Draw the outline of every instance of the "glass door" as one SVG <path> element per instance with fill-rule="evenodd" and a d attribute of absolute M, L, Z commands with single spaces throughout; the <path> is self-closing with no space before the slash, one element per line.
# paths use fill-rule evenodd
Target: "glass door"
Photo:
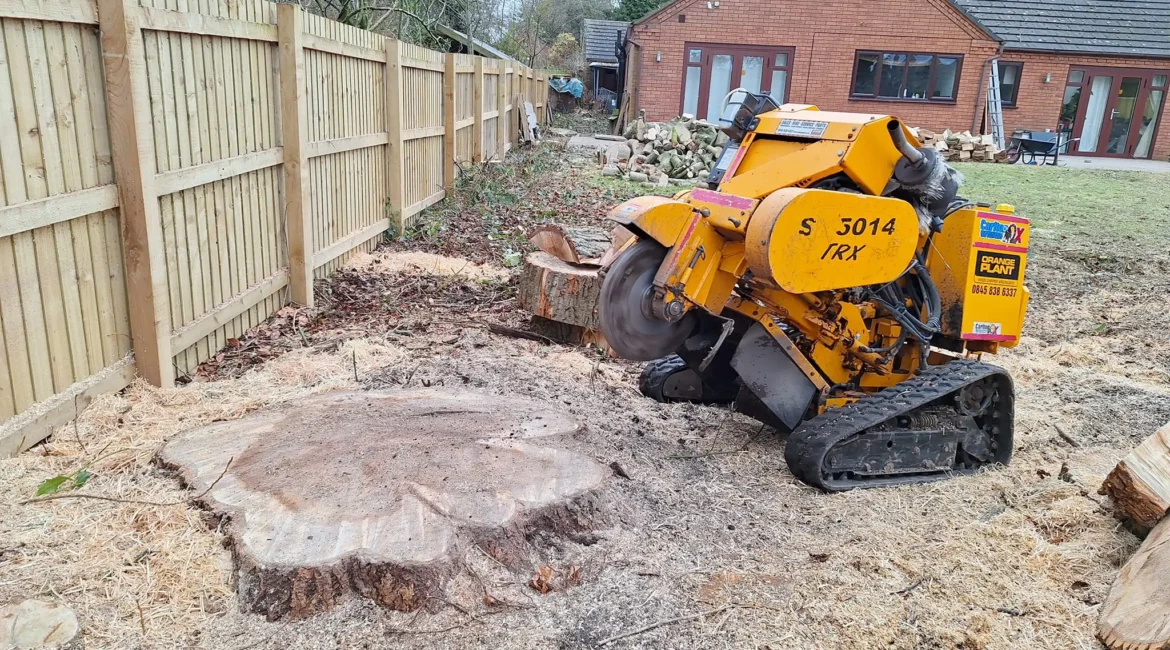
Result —
<path fill-rule="evenodd" d="M 731 90 L 742 87 L 754 93 L 767 94 L 780 104 L 787 101 L 788 80 L 793 49 L 785 47 L 749 46 L 701 43 L 687 43 L 684 52 L 685 65 L 680 111 L 711 122 L 718 122 L 727 96 Z"/>
<path fill-rule="evenodd" d="M 1095 153 L 1098 149 L 1106 111 L 1110 102 L 1110 93 L 1113 83 L 1113 76 L 1099 75 L 1091 77 L 1089 97 L 1082 122 L 1082 133 L 1078 147 L 1078 151 L 1082 153 Z"/>
<path fill-rule="evenodd" d="M 1133 155 L 1136 158 L 1150 158 L 1156 126 L 1163 107 L 1167 88 L 1168 74 L 1152 74 L 1151 84 L 1145 102 L 1139 102 L 1138 106 L 1143 108 L 1138 123 Z"/>
<path fill-rule="evenodd" d="M 1150 156 L 1158 120 L 1167 91 L 1167 75 L 1156 71 L 1117 69 L 1087 69 L 1071 69 L 1060 118 L 1062 125 L 1075 115 L 1076 131 L 1080 138 L 1075 150 L 1079 153 L 1102 156 L 1146 158 Z"/>

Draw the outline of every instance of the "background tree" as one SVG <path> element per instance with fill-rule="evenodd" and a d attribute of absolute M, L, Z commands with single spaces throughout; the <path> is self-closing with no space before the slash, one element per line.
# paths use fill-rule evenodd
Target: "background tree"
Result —
<path fill-rule="evenodd" d="M 670 0 L 619 0 L 618 6 L 613 13 L 615 20 L 635 21 L 640 19 L 667 4 Z"/>

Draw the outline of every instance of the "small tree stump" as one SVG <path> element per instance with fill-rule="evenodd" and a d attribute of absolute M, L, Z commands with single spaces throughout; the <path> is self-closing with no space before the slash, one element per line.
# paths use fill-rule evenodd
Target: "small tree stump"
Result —
<path fill-rule="evenodd" d="M 1162 519 L 1170 508 L 1170 423 L 1145 440 L 1119 463 L 1106 478 L 1099 492 L 1110 496 L 1118 518 L 1125 522 L 1139 535 L 1144 535 Z"/>
<path fill-rule="evenodd" d="M 599 328 L 597 311 L 601 286 L 598 269 L 571 265 L 545 252 L 533 252 L 526 257 L 519 285 L 518 306 L 536 316 L 589 329 Z"/>
<path fill-rule="evenodd" d="M 1112 650 L 1159 650 L 1170 646 L 1170 519 L 1164 519 L 1152 531 L 1138 550 L 1123 567 L 1102 607 L 1098 625 L 1098 639 Z"/>
<path fill-rule="evenodd" d="M 433 389 L 427 390 L 326 393 L 257 413 L 240 420 L 218 423 L 183 434 L 166 445 L 160 459 L 176 468 L 194 491 L 208 491 L 203 500 L 212 511 L 231 516 L 227 529 L 236 566 L 241 606 L 272 618 L 306 616 L 329 608 L 353 592 L 393 609 L 411 612 L 442 592 L 443 585 L 461 569 L 457 551 L 476 545 L 510 569 L 531 568 L 526 536 L 540 529 L 564 536 L 592 528 L 598 515 L 592 496 L 608 473 L 589 457 L 551 446 L 554 436 L 578 431 L 579 423 L 549 405 L 532 399 Z"/>

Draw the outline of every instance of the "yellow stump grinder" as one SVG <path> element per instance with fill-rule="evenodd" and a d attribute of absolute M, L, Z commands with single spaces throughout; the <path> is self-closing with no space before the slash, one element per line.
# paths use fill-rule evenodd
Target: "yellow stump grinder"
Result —
<path fill-rule="evenodd" d="M 784 456 L 799 479 L 827 491 L 924 482 L 972 472 L 984 465 L 1010 462 L 1013 430 L 1013 386 L 1006 371 L 977 359 L 1018 343 L 1030 295 L 1023 283 L 1031 227 L 1008 205 L 975 204 L 957 197 L 962 177 L 894 117 L 821 111 L 814 106 L 774 104 L 768 97 L 740 91 L 733 96 L 724 119 L 730 140 L 707 180 L 708 187 L 681 192 L 673 198 L 641 197 L 620 204 L 609 217 L 634 233 L 604 272 L 599 308 L 600 328 L 611 347 L 624 358 L 650 362 L 642 372 L 641 391 L 655 399 L 735 404 L 737 409 L 789 434 Z"/>

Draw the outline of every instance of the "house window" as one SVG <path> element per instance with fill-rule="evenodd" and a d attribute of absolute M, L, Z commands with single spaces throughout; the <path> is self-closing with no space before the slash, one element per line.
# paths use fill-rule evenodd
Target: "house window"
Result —
<path fill-rule="evenodd" d="M 1019 62 L 1001 62 L 998 62 L 998 73 L 1000 80 L 1000 93 L 1002 105 L 1006 107 L 1012 107 L 1016 106 L 1023 63 Z"/>
<path fill-rule="evenodd" d="M 850 97 L 862 99 L 867 98 L 912 101 L 954 102 L 959 81 L 963 56 L 925 53 L 857 51 L 855 60 Z"/>

